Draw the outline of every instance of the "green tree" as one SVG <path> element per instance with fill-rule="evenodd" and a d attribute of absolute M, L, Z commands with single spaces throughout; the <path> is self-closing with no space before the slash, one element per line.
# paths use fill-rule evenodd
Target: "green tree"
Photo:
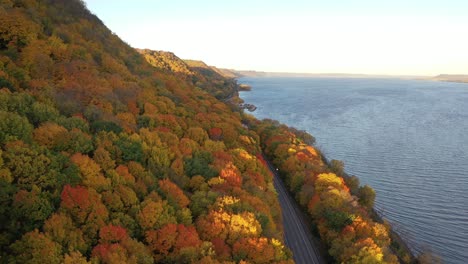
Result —
<path fill-rule="evenodd" d="M 57 123 L 63 126 L 69 130 L 71 130 L 75 128 L 87 133 L 89 132 L 89 125 L 84 119 L 77 117 L 72 117 L 66 118 L 62 116 L 58 118 Z"/>
<path fill-rule="evenodd" d="M 70 132 L 69 131 L 62 140 L 64 141 L 59 141 L 57 150 L 64 150 L 68 151 L 72 153 L 76 153 L 77 152 L 87 154 L 91 152 L 94 148 L 91 136 L 87 134 L 76 128 L 73 128 Z"/>
<path fill-rule="evenodd" d="M 199 127 L 192 127 L 188 129 L 185 135 L 186 137 L 191 139 L 198 143 L 199 145 L 203 145 L 206 140 L 208 139 L 208 135 L 206 131 L 203 129 Z"/>
<path fill-rule="evenodd" d="M 184 161 L 184 165 L 185 173 L 190 176 L 200 175 L 208 179 L 216 176 L 219 173 L 209 165 L 213 160 L 211 153 L 202 151 L 198 152 L 194 153 L 192 158 L 186 158 Z"/>
<path fill-rule="evenodd" d="M 18 228 L 22 232 L 28 232 L 34 229 L 42 227 L 45 220 L 51 215 L 54 210 L 54 208 L 47 194 L 41 192 L 35 188 L 30 192 L 23 190 L 21 190 L 14 195 L 11 212 L 11 216 L 15 224 L 15 229 Z"/>
<path fill-rule="evenodd" d="M 164 201 L 155 202 L 155 201 L 148 200 L 143 202 L 141 211 L 137 214 L 137 219 L 140 225 L 143 230 L 156 229 L 160 228 L 167 224 L 173 223 L 177 223 L 176 218 L 174 215 L 174 209 Z"/>
<path fill-rule="evenodd" d="M 23 116 L 28 115 L 31 111 L 31 105 L 35 102 L 34 98 L 30 95 L 25 93 L 16 93 L 0 92 L 0 110 L 8 112 L 13 112 Z"/>
<path fill-rule="evenodd" d="M 346 184 L 350 190 L 353 195 L 357 195 L 359 190 L 359 187 L 360 183 L 359 178 L 353 175 L 352 176 L 344 178 Z"/>
<path fill-rule="evenodd" d="M 121 127 L 115 123 L 110 121 L 95 121 L 97 122 L 93 122 L 91 126 L 92 131 L 97 132 L 102 131 L 113 132 L 117 134 L 121 133 L 123 131 L 122 127 Z"/>
<path fill-rule="evenodd" d="M 19 115 L 15 113 L 10 112 L 0 111 L 0 143 L 4 143 L 8 141 L 17 140 L 30 141 L 32 132 L 33 131 L 33 127 L 26 118 Z"/>
<path fill-rule="evenodd" d="M 110 153 L 104 148 L 102 147 L 98 147 L 94 153 L 93 159 L 96 163 L 100 165 L 102 169 L 106 171 L 112 169 L 114 169 L 116 165 L 114 160 L 112 159 Z"/>
<path fill-rule="evenodd" d="M 367 185 L 363 185 L 365 186 L 360 187 L 358 192 L 359 202 L 362 205 L 370 209 L 371 208 L 373 207 L 376 195 L 374 189 Z"/>
<path fill-rule="evenodd" d="M 53 161 L 47 152 L 42 148 L 32 148 L 20 141 L 7 145 L 3 154 L 5 165 L 10 171 L 15 183 L 18 187 L 30 190 L 35 186 L 36 186 L 45 190 L 56 190 L 59 184 L 58 180 L 60 173 L 60 168 L 57 167 L 58 164 Z"/>
<path fill-rule="evenodd" d="M 32 106 L 31 108 L 30 119 L 33 124 L 37 126 L 39 124 L 47 121 L 51 121 L 55 122 L 58 118 L 60 115 L 58 110 L 54 107 L 48 104 L 43 103 L 39 102 L 35 102 Z"/>
<path fill-rule="evenodd" d="M 71 218 L 67 215 L 63 213 L 55 213 L 46 221 L 43 227 L 44 233 L 54 241 L 58 243 L 62 246 L 64 252 L 71 252 L 78 251 L 85 254 L 88 249 L 89 245 L 85 242 L 82 230 L 76 227 L 73 222 Z"/>
<path fill-rule="evenodd" d="M 143 153 L 142 146 L 141 142 L 132 139 L 126 136 L 121 136 L 115 143 L 116 146 L 120 149 L 121 153 L 121 157 L 123 161 L 129 161 L 142 162 L 143 160 Z"/>
<path fill-rule="evenodd" d="M 53 241 L 42 233 L 37 230 L 25 234 L 22 238 L 11 245 L 12 254 L 11 259 L 11 263 L 19 263 L 44 264 L 42 263 L 58 264 L 62 262 L 62 254 L 61 246 L 57 243 Z"/>
<path fill-rule="evenodd" d="M 167 171 L 171 164 L 172 158 L 173 160 L 174 154 L 168 148 L 164 147 L 151 147 L 151 148 L 146 151 L 145 150 L 146 163 L 149 170 L 155 174 L 157 174 L 161 175 L 161 173 L 165 173 Z"/>
<path fill-rule="evenodd" d="M 344 172 L 344 162 L 340 160 L 333 160 L 335 159 L 331 160 L 330 165 L 331 170 L 336 174 L 342 176 Z"/>
<path fill-rule="evenodd" d="M 218 196 L 218 194 L 214 192 L 210 191 L 196 191 L 191 197 L 190 209 L 195 217 L 199 216 L 207 211 L 209 206 L 213 204 Z"/>
<path fill-rule="evenodd" d="M 0 223 L 2 223 L 0 226 L 0 258 L 4 258 L 7 252 L 7 248 L 19 234 L 15 232 L 12 232 L 11 228 L 12 224 L 12 207 L 13 197 L 17 190 L 16 186 L 10 183 L 5 181 L 4 179 L 0 179 Z"/>

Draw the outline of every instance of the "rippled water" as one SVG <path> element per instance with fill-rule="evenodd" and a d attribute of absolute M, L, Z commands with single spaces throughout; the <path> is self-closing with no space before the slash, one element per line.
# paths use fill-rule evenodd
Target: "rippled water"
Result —
<path fill-rule="evenodd" d="M 306 130 L 316 137 L 317 143 L 329 158 L 344 160 L 347 173 L 357 175 L 362 183 L 371 185 L 377 191 L 376 208 L 389 220 L 415 251 L 428 248 L 442 257 L 445 263 L 468 263 L 468 84 L 412 80 L 386 79 L 310 78 L 241 78 L 239 82 L 251 85 L 253 91 L 240 93 L 246 103 L 254 103 L 258 108 L 253 114 L 259 118 L 273 118 L 292 126 Z"/>

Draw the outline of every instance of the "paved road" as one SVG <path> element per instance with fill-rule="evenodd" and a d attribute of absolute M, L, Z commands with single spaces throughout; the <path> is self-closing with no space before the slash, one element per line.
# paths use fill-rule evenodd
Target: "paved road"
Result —
<path fill-rule="evenodd" d="M 279 200 L 282 210 L 285 244 L 292 250 L 294 261 L 299 264 L 317 264 L 326 263 L 320 253 L 320 251 L 312 241 L 312 235 L 307 227 L 306 223 L 303 218 L 302 213 L 296 202 L 292 198 L 287 191 L 276 170 L 265 157 L 270 169 L 274 175 L 274 185 L 278 193 Z"/>

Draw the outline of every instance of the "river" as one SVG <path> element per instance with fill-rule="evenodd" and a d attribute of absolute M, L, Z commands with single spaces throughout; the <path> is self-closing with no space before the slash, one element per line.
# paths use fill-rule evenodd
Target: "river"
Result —
<path fill-rule="evenodd" d="M 408 242 L 413 251 L 417 252 L 428 248 L 441 257 L 445 263 L 463 264 L 468 262 L 468 84 L 417 80 L 348 78 L 304 78 L 250 77 L 238 79 L 240 83 L 251 85 L 252 91 L 239 93 L 242 99 L 258 107 L 253 115 L 259 118 L 272 118 L 291 126 L 306 130 L 316 138 L 317 144 L 329 158 L 343 160 L 348 173 L 358 176 L 363 184 L 370 184 L 377 191 L 376 209 L 391 222 L 398 233 Z"/>

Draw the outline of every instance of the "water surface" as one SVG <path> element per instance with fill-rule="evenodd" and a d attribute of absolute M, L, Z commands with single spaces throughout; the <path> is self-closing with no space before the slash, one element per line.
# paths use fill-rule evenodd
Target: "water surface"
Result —
<path fill-rule="evenodd" d="M 442 257 L 445 263 L 468 263 L 468 84 L 415 80 L 331 78 L 241 78 L 239 82 L 252 85 L 252 92 L 241 92 L 241 98 L 259 107 L 253 114 L 259 118 L 272 118 L 294 127 L 306 130 L 316 137 L 317 144 L 329 158 L 344 160 L 347 173 L 357 175 L 363 184 L 370 184 L 377 192 L 376 207 L 411 245 L 414 252 L 429 248 Z"/>

